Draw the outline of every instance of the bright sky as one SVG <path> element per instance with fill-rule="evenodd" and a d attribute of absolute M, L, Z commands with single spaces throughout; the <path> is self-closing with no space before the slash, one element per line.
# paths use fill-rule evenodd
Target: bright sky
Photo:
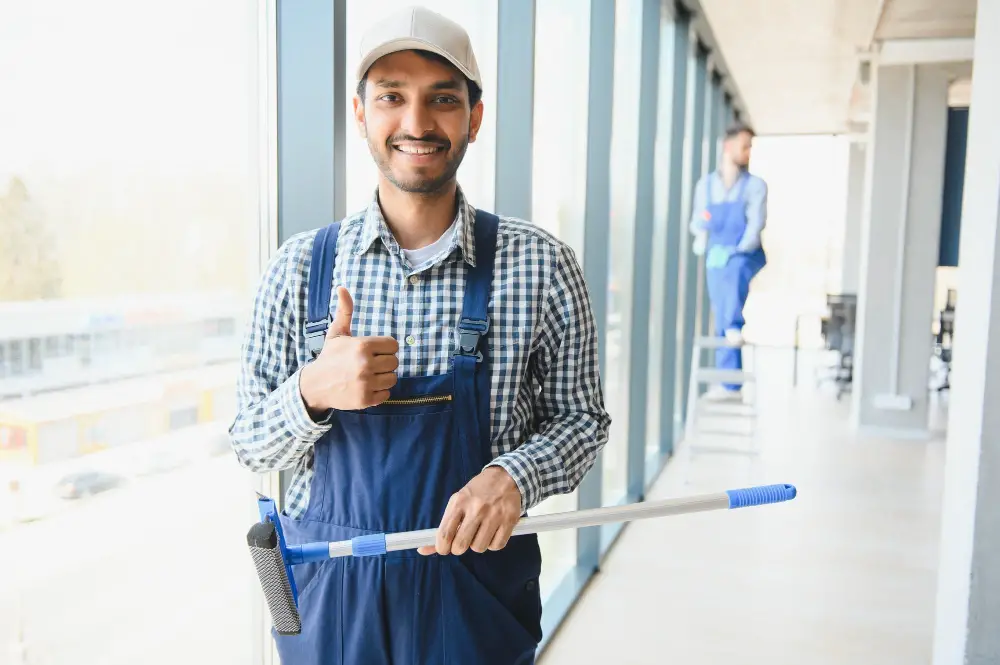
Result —
<path fill-rule="evenodd" d="M 254 41 L 253 4 L 239 0 L 177 0 L 155 3 L 124 0 L 8 0 L 0 4 L 0 89 L 4 100 L 0 107 L 0 178 L 14 171 L 40 176 L 70 173 L 96 163 L 142 164 L 167 171 L 246 161 L 254 69 Z"/>

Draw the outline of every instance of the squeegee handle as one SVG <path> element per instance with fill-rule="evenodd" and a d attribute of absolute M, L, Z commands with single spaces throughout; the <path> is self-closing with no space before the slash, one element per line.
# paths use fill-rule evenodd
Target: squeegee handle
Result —
<path fill-rule="evenodd" d="M 712 494 L 638 503 L 527 517 L 522 518 L 513 529 L 512 535 L 524 535 L 564 529 L 572 529 L 651 518 L 700 512 L 756 506 L 793 500 L 796 495 L 796 488 L 788 483 L 731 490 Z M 288 548 L 294 563 L 344 556 L 371 556 L 393 551 L 413 549 L 436 544 L 437 528 L 390 534 L 373 534 L 356 537 L 350 540 L 292 546 Z"/>

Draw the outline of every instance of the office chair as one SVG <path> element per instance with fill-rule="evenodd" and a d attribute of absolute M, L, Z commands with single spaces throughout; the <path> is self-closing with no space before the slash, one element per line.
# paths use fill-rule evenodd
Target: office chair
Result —
<path fill-rule="evenodd" d="M 934 356 L 939 360 L 943 374 L 940 385 L 931 388 L 937 392 L 950 391 L 950 374 L 954 334 L 954 326 L 956 303 L 956 293 L 955 289 L 949 289 L 945 306 L 939 313 L 937 331 L 934 336 Z"/>
<path fill-rule="evenodd" d="M 827 315 L 820 320 L 821 333 L 826 349 L 836 353 L 836 361 L 826 368 L 830 374 L 824 380 L 832 380 L 836 387 L 836 397 L 838 401 L 844 393 L 850 391 L 853 379 L 853 353 L 857 312 L 857 294 L 827 294 Z M 820 379 L 817 383 L 822 383 L 824 379 Z"/>

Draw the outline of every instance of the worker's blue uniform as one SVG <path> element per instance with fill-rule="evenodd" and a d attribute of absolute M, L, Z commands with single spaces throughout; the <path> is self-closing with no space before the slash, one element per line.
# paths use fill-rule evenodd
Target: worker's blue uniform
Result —
<path fill-rule="evenodd" d="M 745 323 L 743 312 L 749 293 L 750 282 L 766 264 L 766 255 L 761 245 L 749 252 L 741 252 L 737 249 L 747 229 L 747 209 L 744 193 L 750 175 L 744 172 L 740 177 L 737 193 L 734 199 L 713 203 L 712 188 L 713 177 L 706 178 L 706 218 L 705 229 L 708 233 L 706 249 L 706 276 L 709 296 L 714 317 L 714 334 L 722 337 L 730 329 L 742 330 Z M 716 352 L 716 367 L 722 369 L 742 369 L 742 351 L 737 348 L 719 348 Z M 735 390 L 739 388 L 739 384 L 725 384 L 726 389 Z"/>
<path fill-rule="evenodd" d="M 303 627 L 300 635 L 275 637 L 283 665 L 508 665 L 532 663 L 541 638 L 540 553 L 536 535 L 513 536 L 503 550 L 479 554 L 470 550 L 461 556 L 422 556 L 415 549 L 365 557 L 344 557 L 293 567 Z M 400 378 L 386 403 L 360 411 L 339 412 L 332 418 L 333 428 L 315 445 L 314 474 L 310 503 L 301 520 L 280 516 L 287 543 L 348 540 L 359 535 L 437 528 L 450 498 L 491 461 L 489 351 L 485 336 L 499 221 L 495 216 L 477 211 L 475 226 L 476 267 L 469 267 L 454 360 L 447 374 Z M 313 251 L 308 296 L 310 330 L 329 323 L 338 224 L 319 232 Z"/>

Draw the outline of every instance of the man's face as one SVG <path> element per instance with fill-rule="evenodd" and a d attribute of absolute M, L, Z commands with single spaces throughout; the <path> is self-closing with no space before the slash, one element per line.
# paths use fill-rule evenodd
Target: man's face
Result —
<path fill-rule="evenodd" d="M 453 180 L 470 142 L 474 142 L 482 120 L 483 105 L 481 101 L 473 108 L 469 109 L 468 88 L 464 77 L 450 65 L 425 58 L 412 51 L 403 51 L 380 58 L 369 70 L 364 99 L 354 98 L 354 111 L 361 136 L 366 138 L 371 153 L 383 176 L 401 191 L 424 194 L 438 192 Z"/>
<path fill-rule="evenodd" d="M 741 132 L 725 142 L 725 146 L 726 152 L 736 165 L 742 167 L 748 166 L 750 160 L 751 148 L 751 136 L 749 132 Z"/>

